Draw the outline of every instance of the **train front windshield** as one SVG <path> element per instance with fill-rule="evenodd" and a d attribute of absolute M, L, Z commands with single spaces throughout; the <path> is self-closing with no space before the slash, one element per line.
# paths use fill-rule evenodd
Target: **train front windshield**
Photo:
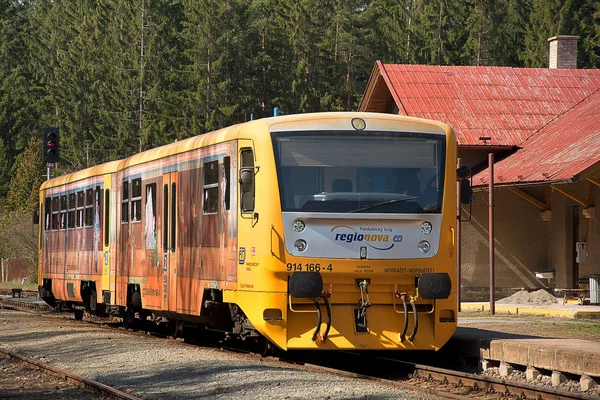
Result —
<path fill-rule="evenodd" d="M 442 204 L 445 157 L 445 136 L 403 132 L 329 132 L 297 132 L 273 133 L 273 140 L 279 180 L 283 211 L 337 213 L 440 213 Z"/>

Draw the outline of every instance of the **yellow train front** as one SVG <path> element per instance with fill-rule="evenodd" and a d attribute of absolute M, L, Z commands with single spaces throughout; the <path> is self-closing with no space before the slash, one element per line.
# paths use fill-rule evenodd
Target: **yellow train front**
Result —
<path fill-rule="evenodd" d="M 223 290 L 223 301 L 238 304 L 256 330 L 282 349 L 439 349 L 454 333 L 457 318 L 455 238 L 456 218 L 456 141 L 452 130 L 442 123 L 385 114 L 326 113 L 272 118 L 241 126 L 240 137 L 248 138 L 241 146 L 239 173 L 240 208 L 237 221 L 239 260 L 236 290 Z"/>

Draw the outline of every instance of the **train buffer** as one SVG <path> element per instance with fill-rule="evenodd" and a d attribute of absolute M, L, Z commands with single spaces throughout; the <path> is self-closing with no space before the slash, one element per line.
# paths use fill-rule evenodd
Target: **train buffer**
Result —
<path fill-rule="evenodd" d="M 12 288 L 12 296 L 13 298 L 16 297 L 22 298 L 23 296 L 22 289 L 20 288 Z"/>

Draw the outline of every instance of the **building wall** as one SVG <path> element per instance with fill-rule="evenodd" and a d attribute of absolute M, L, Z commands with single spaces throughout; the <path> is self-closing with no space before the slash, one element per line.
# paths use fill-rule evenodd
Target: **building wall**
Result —
<path fill-rule="evenodd" d="M 541 288 L 572 288 L 575 244 L 573 229 L 573 207 L 578 205 L 579 231 L 579 241 L 587 243 L 587 262 L 579 264 L 579 281 L 585 285 L 590 274 L 600 276 L 600 213 L 594 218 L 585 218 L 583 211 L 584 207 L 557 191 L 552 190 L 550 199 L 551 213 L 551 221 L 544 221 L 541 216 L 541 210 L 516 195 L 506 188 L 495 189 L 495 273 L 496 295 L 498 299 L 511 294 L 520 288 L 534 289 Z M 488 192 L 475 192 L 472 221 L 462 223 L 461 266 L 461 300 L 466 301 L 478 300 L 489 301 Z M 600 187 L 589 185 L 584 181 L 562 186 L 585 199 L 600 199 Z M 521 189 L 543 202 L 543 187 Z M 555 280 L 536 279 L 535 272 L 555 271 Z M 463 205 L 463 217 L 467 216 L 467 210 Z M 593 192 L 593 197 L 588 194 L 590 187 Z"/>
<path fill-rule="evenodd" d="M 600 275 L 600 187 L 596 186 L 593 186 L 595 205 L 595 218 L 587 219 L 588 229 L 588 262 L 583 266 L 582 264 L 582 270 L 587 274 L 591 274 Z"/>
<path fill-rule="evenodd" d="M 548 267 L 548 223 L 541 219 L 540 210 L 506 189 L 496 189 L 495 194 L 495 276 L 496 288 L 511 289 L 542 287 L 546 285 L 535 277 L 535 271 L 546 271 Z M 471 299 L 468 291 L 481 291 L 481 287 L 489 287 L 489 252 L 488 237 L 489 233 L 488 212 L 488 192 L 476 192 L 471 222 L 462 222 L 461 269 L 462 297 Z M 511 291 L 501 290 L 509 295 Z M 467 210 L 463 207 L 464 216 Z"/>
<path fill-rule="evenodd" d="M 29 282 L 32 282 L 32 275 L 31 277 L 32 270 L 30 264 L 32 263 L 26 259 L 3 259 L 0 266 L 0 277 L 2 282 L 22 282 L 24 278 L 27 278 Z"/>
<path fill-rule="evenodd" d="M 570 200 L 562 194 L 553 191 L 550 199 L 551 209 L 551 220 L 549 223 L 548 248 L 548 262 L 549 270 L 555 271 L 555 279 L 553 283 L 554 287 L 559 287 L 564 288 L 568 279 L 567 269 L 571 267 L 572 264 L 570 260 L 572 253 L 567 245 L 572 239 L 572 233 L 570 228 L 572 224 L 571 208 L 575 203 Z"/>
<path fill-rule="evenodd" d="M 578 241 L 586 243 L 587 251 L 587 261 L 579 264 L 579 279 L 583 280 L 593 274 L 600 274 L 600 249 L 598 244 L 600 240 L 600 227 L 599 214 L 594 218 L 586 218 L 584 214 L 584 207 L 557 191 L 553 191 L 551 196 L 552 216 L 551 234 L 548 250 L 548 257 L 556 271 L 555 288 L 573 288 L 573 273 L 575 245 L 575 240 L 573 230 L 573 207 L 578 206 L 579 227 L 578 232 Z M 589 185 L 584 180 L 574 184 L 564 185 L 567 189 L 585 199 L 590 198 L 598 199 L 600 195 L 599 187 Z M 593 197 L 589 196 L 590 188 L 594 193 Z"/>

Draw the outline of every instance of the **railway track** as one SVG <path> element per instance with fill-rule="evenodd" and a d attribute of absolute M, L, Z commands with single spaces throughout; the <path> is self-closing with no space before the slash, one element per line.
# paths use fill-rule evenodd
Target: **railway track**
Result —
<path fill-rule="evenodd" d="M 352 352 L 339 352 L 340 358 L 328 358 L 316 357 L 313 361 L 311 357 L 297 356 L 291 353 L 275 356 L 281 362 L 299 365 L 309 369 L 345 376 L 375 381 L 401 388 L 416 390 L 443 397 L 457 399 L 487 398 L 565 400 L 569 399 L 586 400 L 598 400 L 599 397 L 580 393 L 558 390 L 550 387 L 538 386 L 526 383 L 469 373 L 446 368 L 442 368 L 385 357 L 374 357 Z M 52 308 L 41 306 L 35 309 L 30 303 L 14 299 L 6 300 L 0 298 L 0 305 L 15 309 L 44 311 Z M 237 346 L 216 345 L 223 350 L 241 352 Z M 70 379 L 65 371 L 59 371 L 53 374 Z M 88 387 L 93 388 L 104 385 L 91 381 Z M 144 333 L 121 330 L 120 331 L 136 335 L 145 335 Z M 126 397 L 113 397 L 126 399 L 137 398 L 122 392 Z M 32 364 L 41 369 L 48 366 L 39 365 L 33 360 Z M 207 343 L 195 343 L 203 346 Z M 89 383 L 82 383 L 86 388 Z M 359 359 L 350 360 L 353 356 Z M 106 327 L 106 323 L 100 323 Z"/>
<path fill-rule="evenodd" d="M 36 361 L 8 351 L 0 349 L 0 356 L 15 360 L 19 362 L 27 364 L 45 373 L 62 379 L 84 390 L 101 395 L 105 398 L 123 400 L 141 400 L 141 398 L 124 392 L 94 380 L 84 378 L 70 372 L 62 370 L 52 366 L 41 363 Z"/>
<path fill-rule="evenodd" d="M 38 291 L 36 290 L 32 290 L 22 289 L 21 293 L 23 297 L 37 297 L 38 295 Z M 0 288 L 0 295 L 3 295 L 12 296 L 12 289 L 4 288 Z"/>
<path fill-rule="evenodd" d="M 404 388 L 409 388 L 452 399 L 467 399 L 480 398 L 566 400 L 598 400 L 599 397 L 580 393 L 565 391 L 543 386 L 538 386 L 525 383 L 458 371 L 446 368 L 442 368 L 384 357 L 372 357 L 367 361 L 363 360 L 358 362 L 363 364 L 360 370 L 373 372 L 355 372 L 337 367 L 333 368 L 322 364 L 303 363 L 310 368 L 344 376 L 372 380 Z M 345 365 L 354 365 L 358 364 L 347 359 L 341 363 Z M 388 371 L 404 371 L 404 374 L 391 373 Z"/>

